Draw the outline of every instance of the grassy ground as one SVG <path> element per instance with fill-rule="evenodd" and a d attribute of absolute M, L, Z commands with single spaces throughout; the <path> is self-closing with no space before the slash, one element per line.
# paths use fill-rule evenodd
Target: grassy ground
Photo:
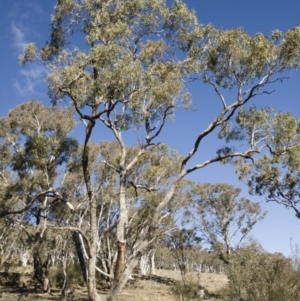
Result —
<path fill-rule="evenodd" d="M 118 301 L 174 301 L 176 300 L 175 296 L 171 293 L 171 286 L 156 282 L 148 280 L 135 280 L 134 282 L 130 283 L 118 299 Z M 199 275 L 193 275 L 193 279 L 196 279 L 201 287 L 202 287 L 206 290 L 211 294 L 217 294 L 220 290 L 226 286 L 228 280 L 226 276 L 224 275 L 209 273 L 203 273 Z M 179 271 L 159 270 L 157 272 L 157 276 L 172 278 L 176 280 L 180 280 L 181 278 Z M 217 299 L 211 298 L 209 300 L 215 300 Z"/>
<path fill-rule="evenodd" d="M 131 279 L 122 293 L 117 299 L 117 301 L 174 301 L 176 300 L 175 296 L 171 293 L 171 285 L 168 285 L 151 280 L 145 280 L 136 275 L 132 281 Z M 24 285 L 23 282 L 30 283 L 31 276 L 27 275 L 16 283 L 9 283 L 3 276 L 0 283 L 0 300 L 11 301 L 38 301 L 42 300 L 47 301 L 56 301 L 60 300 L 60 289 L 53 289 L 52 294 L 41 294 L 37 293 L 33 285 Z M 197 281 L 198 285 L 206 290 L 210 294 L 217 294 L 219 290 L 226 286 L 227 280 L 226 276 L 224 275 L 209 273 L 201 273 L 200 275 L 192 274 L 192 278 Z M 69 296 L 68 300 L 77 301 L 87 301 L 87 291 L 85 287 L 76 286 Z M 177 280 L 181 279 L 180 273 L 177 271 L 163 270 L 157 270 L 157 276 L 171 278 Z M 107 291 L 100 291 L 100 293 L 105 301 L 107 296 Z M 216 300 L 218 299 L 210 298 L 210 300 Z"/>

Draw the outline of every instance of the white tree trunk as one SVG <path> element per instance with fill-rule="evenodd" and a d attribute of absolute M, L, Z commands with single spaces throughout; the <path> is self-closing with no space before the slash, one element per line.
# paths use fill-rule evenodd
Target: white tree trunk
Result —
<path fill-rule="evenodd" d="M 21 266 L 23 267 L 27 267 L 28 260 L 30 259 L 30 251 L 28 250 L 24 250 L 26 251 L 22 251 L 19 256 L 20 258 Z"/>
<path fill-rule="evenodd" d="M 151 273 L 152 275 L 156 275 L 155 264 L 155 249 L 152 253 L 151 258 Z"/>
<path fill-rule="evenodd" d="M 145 255 L 141 256 L 140 262 L 140 266 L 141 274 L 143 275 L 147 275 L 148 273 L 148 254 L 143 254 Z"/>

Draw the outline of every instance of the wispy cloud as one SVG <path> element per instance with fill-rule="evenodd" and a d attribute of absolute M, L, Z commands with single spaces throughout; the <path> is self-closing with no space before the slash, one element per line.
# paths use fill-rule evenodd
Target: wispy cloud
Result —
<path fill-rule="evenodd" d="M 26 67 L 26 69 L 23 69 L 19 72 L 20 78 L 14 80 L 14 88 L 17 90 L 18 94 L 24 97 L 27 96 L 33 96 L 33 94 L 39 94 L 37 90 L 37 86 L 43 83 L 45 83 L 48 71 L 45 66 L 39 65 L 33 65 Z"/>
<path fill-rule="evenodd" d="M 24 50 L 25 44 L 26 46 L 25 33 L 21 30 L 21 26 L 17 26 L 13 21 L 11 25 L 12 41 L 12 47 L 18 50 L 18 52 L 23 52 Z"/>
<path fill-rule="evenodd" d="M 35 27 L 38 19 L 41 19 L 45 13 L 38 3 L 22 3 L 14 6 L 14 8 L 10 15 L 11 20 L 11 24 L 10 28 L 12 40 L 11 41 L 11 45 L 15 52 L 16 57 L 24 53 L 25 45 L 30 41 L 38 34 Z M 39 64 L 30 64 L 19 71 L 13 82 L 14 87 L 19 95 L 23 97 L 32 97 L 38 94 L 38 86 L 44 83 L 48 72 L 47 68 Z"/>

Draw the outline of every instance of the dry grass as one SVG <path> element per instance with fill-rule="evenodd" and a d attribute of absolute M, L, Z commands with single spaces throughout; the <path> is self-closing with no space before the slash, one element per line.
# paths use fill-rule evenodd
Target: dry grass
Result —
<path fill-rule="evenodd" d="M 164 284 L 158 283 L 153 281 L 145 280 L 136 280 L 132 283 L 129 283 L 128 287 L 124 290 L 122 294 L 118 297 L 117 301 L 174 301 L 173 297 L 170 291 L 170 287 Z"/>
<path fill-rule="evenodd" d="M 170 290 L 171 286 L 152 281 L 136 279 L 130 282 L 129 283 L 123 292 L 118 298 L 117 301 L 176 301 Z M 225 287 L 228 281 L 227 277 L 224 275 L 212 273 L 202 273 L 199 275 L 196 274 L 191 276 L 198 280 L 199 285 L 207 290 L 211 294 L 217 294 L 221 289 Z M 172 278 L 179 281 L 181 280 L 180 271 L 162 270 L 157 270 L 157 276 Z"/>
<path fill-rule="evenodd" d="M 150 280 L 142 280 L 137 277 L 133 280 L 130 280 L 123 292 L 115 301 L 176 301 L 170 290 L 171 286 Z M 60 290 L 53 290 L 53 295 L 43 294 L 38 294 L 32 290 L 28 292 L 28 291 L 21 287 L 9 287 L 0 285 L 0 300 L 11 301 L 38 301 L 42 300 L 47 301 L 60 301 Z M 205 288 L 210 293 L 216 293 L 226 285 L 228 280 L 225 275 L 209 273 L 202 273 L 199 275 L 193 275 L 201 287 Z M 87 301 L 87 289 L 77 286 L 74 290 L 73 295 L 68 299 L 74 301 Z M 179 281 L 181 278 L 179 271 L 161 270 L 157 270 L 157 276 L 172 278 Z M 106 300 L 107 292 L 100 292 L 104 301 Z"/>
<path fill-rule="evenodd" d="M 216 293 L 226 286 L 228 282 L 228 278 L 224 275 L 222 274 L 210 273 L 206 273 L 196 274 L 195 272 L 194 278 L 197 279 L 200 286 L 205 288 L 208 292 L 212 293 Z M 158 276 L 174 278 L 176 280 L 181 280 L 181 276 L 179 271 L 163 270 L 157 270 L 157 274 Z"/>

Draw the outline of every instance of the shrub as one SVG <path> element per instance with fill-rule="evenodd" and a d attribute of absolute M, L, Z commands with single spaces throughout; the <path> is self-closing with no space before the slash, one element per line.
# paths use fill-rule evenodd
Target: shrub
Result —
<path fill-rule="evenodd" d="M 231 257 L 230 262 L 227 268 L 227 272 L 229 280 L 229 284 L 225 292 L 226 300 L 235 301 L 245 300 L 246 301 L 291 301 L 300 300 L 300 272 L 294 269 L 292 260 L 283 256 L 282 254 L 272 254 L 265 252 L 258 244 L 252 244 L 234 252 Z"/>
<path fill-rule="evenodd" d="M 70 264 L 67 268 L 67 286 L 70 287 L 76 284 L 83 286 L 84 282 L 79 265 L 75 264 Z M 50 278 L 49 276 L 52 286 L 53 286 L 61 288 L 63 286 L 64 276 L 63 272 L 62 265 L 58 265 L 50 270 Z"/>
<path fill-rule="evenodd" d="M 177 281 L 171 288 L 171 292 L 174 296 L 176 300 L 181 301 L 198 300 L 202 300 L 202 296 L 200 295 L 199 294 L 200 288 L 199 284 L 199 280 L 196 274 L 194 273 L 187 273 L 185 277 L 184 281 Z"/>

